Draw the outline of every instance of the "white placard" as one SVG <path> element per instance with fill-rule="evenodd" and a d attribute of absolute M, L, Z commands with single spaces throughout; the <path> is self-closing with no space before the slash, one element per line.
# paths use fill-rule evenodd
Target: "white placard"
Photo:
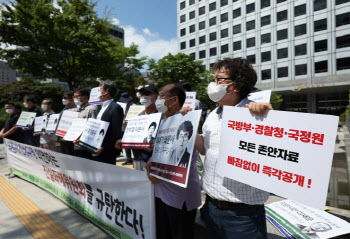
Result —
<path fill-rule="evenodd" d="M 186 99 L 184 103 L 183 107 L 187 107 L 187 106 L 191 108 L 193 110 L 195 110 L 196 96 L 196 92 L 186 92 Z"/>
<path fill-rule="evenodd" d="M 262 102 L 269 103 L 270 101 L 271 94 L 271 90 L 266 90 L 264 91 L 260 91 L 254 92 L 249 94 L 248 97 L 241 101 L 235 106 L 238 107 L 245 107 L 245 105 L 250 103 L 251 102 Z"/>
<path fill-rule="evenodd" d="M 87 122 L 87 119 L 79 118 L 75 118 L 77 119 L 74 119 L 72 124 L 68 131 L 67 132 L 63 139 L 66 141 L 72 141 L 77 139 L 82 133 L 83 132 Z"/>
<path fill-rule="evenodd" d="M 145 111 L 145 107 L 142 105 L 131 105 L 129 109 L 125 118 L 126 122 L 127 121 L 132 118 L 138 116 L 144 109 Z"/>
<path fill-rule="evenodd" d="M 78 118 L 79 112 L 69 111 L 70 110 L 65 110 L 62 114 L 61 118 L 58 125 L 56 132 L 56 135 L 63 137 L 64 137 L 67 132 L 72 124 L 73 120 L 77 118 Z"/>
<path fill-rule="evenodd" d="M 162 113 L 153 113 L 155 114 L 145 115 L 134 117 L 129 120 L 124 133 L 122 140 L 122 145 L 121 143 L 122 148 L 127 148 L 142 149 L 150 147 L 154 143 Z"/>
<path fill-rule="evenodd" d="M 153 151 L 150 171 L 152 175 L 161 179 L 185 188 L 187 187 L 188 178 L 197 130 L 201 114 L 201 110 L 195 110 L 197 111 L 192 111 L 183 116 L 182 114 L 177 114 L 171 117 L 162 120 L 158 131 Z"/>
<path fill-rule="evenodd" d="M 92 88 L 90 92 L 89 103 L 92 104 L 98 105 L 102 105 L 103 102 L 101 101 L 99 97 L 100 93 L 100 87 L 94 87 L 96 88 Z"/>
<path fill-rule="evenodd" d="M 221 130 L 220 156 L 217 166 L 217 173 L 229 178 L 278 195 L 320 209 L 324 208 L 326 200 L 338 123 L 338 117 L 334 116 L 277 111 L 270 111 L 263 117 L 259 117 L 250 113 L 248 109 L 228 106 L 224 106 Z"/>
<path fill-rule="evenodd" d="M 37 113 L 35 112 L 22 112 L 16 124 L 16 126 L 28 129 L 32 126 Z"/>
<path fill-rule="evenodd" d="M 85 127 L 84 131 L 81 136 L 78 145 L 93 153 L 97 153 L 96 152 L 101 146 L 108 129 L 109 123 L 110 122 L 107 122 L 96 119 L 89 118 Z"/>
<path fill-rule="evenodd" d="M 46 132 L 46 128 L 48 119 L 48 116 L 46 115 L 43 116 L 35 117 L 34 128 L 34 133 L 37 134 L 41 134 Z"/>
<path fill-rule="evenodd" d="M 52 134 L 55 133 L 59 120 L 60 114 L 51 114 L 53 115 L 49 115 L 48 121 L 46 129 L 46 133 Z"/>

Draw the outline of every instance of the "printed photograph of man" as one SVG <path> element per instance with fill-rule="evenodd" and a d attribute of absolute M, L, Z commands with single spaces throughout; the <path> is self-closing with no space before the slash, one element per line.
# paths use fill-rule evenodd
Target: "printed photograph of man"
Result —
<path fill-rule="evenodd" d="M 43 119 L 42 127 L 41 131 L 44 133 L 46 130 L 46 121 L 47 120 Z"/>
<path fill-rule="evenodd" d="M 305 226 L 300 224 L 296 224 L 296 228 L 297 227 L 305 234 L 310 238 L 313 239 L 317 239 L 321 238 L 315 233 L 319 232 L 323 232 L 331 230 L 332 228 L 329 224 L 322 222 L 318 222 L 314 223 L 309 226 Z"/>
<path fill-rule="evenodd" d="M 177 132 L 176 139 L 174 146 L 175 149 L 171 152 L 169 164 L 181 167 L 187 168 L 189 162 L 190 154 L 188 151 L 187 146 L 188 142 L 191 137 L 193 133 L 193 126 L 191 122 L 189 121 L 184 121 L 179 127 Z"/>
<path fill-rule="evenodd" d="M 153 122 L 149 125 L 148 130 L 148 135 L 144 138 L 143 143 L 154 143 L 155 141 L 155 137 L 152 136 L 154 132 L 157 127 L 157 123 L 155 122 Z"/>
<path fill-rule="evenodd" d="M 99 133 L 99 135 L 97 139 L 97 142 L 100 142 L 101 140 L 101 138 L 102 140 L 105 133 L 104 129 L 101 129 Z"/>

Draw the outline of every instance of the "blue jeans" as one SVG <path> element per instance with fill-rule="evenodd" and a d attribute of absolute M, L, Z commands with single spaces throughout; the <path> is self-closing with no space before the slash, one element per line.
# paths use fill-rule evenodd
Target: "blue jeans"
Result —
<path fill-rule="evenodd" d="M 206 202 L 203 209 L 207 232 L 208 232 L 209 238 L 216 239 L 263 239 L 267 238 L 267 234 L 265 214 L 265 210 L 264 205 L 240 205 L 234 206 L 228 209 L 224 209 L 220 208 L 213 204 L 211 200 L 207 197 Z"/>

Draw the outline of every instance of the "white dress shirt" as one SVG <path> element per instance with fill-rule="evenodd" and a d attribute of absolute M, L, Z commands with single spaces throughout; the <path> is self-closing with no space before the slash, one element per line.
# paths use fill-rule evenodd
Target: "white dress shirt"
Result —
<path fill-rule="evenodd" d="M 101 118 L 103 114 L 109 105 L 110 103 L 114 101 L 114 99 L 110 99 L 110 100 L 103 102 L 102 107 L 98 115 L 97 114 L 97 119 L 100 120 L 101 120 Z"/>

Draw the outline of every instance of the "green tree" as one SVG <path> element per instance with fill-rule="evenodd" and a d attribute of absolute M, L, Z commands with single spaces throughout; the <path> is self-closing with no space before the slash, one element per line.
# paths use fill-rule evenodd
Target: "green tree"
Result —
<path fill-rule="evenodd" d="M 283 101 L 282 96 L 277 94 L 273 92 L 271 94 L 270 102 L 273 108 L 273 109 L 278 110 L 280 109 L 280 105 L 281 105 Z"/>
<path fill-rule="evenodd" d="M 1 3 L 0 42 L 9 45 L 15 45 L 17 49 L 0 49 L 0 58 L 7 60 L 11 67 L 26 73 L 30 73 L 35 76 L 54 78 L 68 83 L 70 89 L 74 89 L 83 84 L 88 79 L 98 78 L 116 80 L 123 78 L 123 74 L 134 68 L 140 68 L 146 59 L 136 59 L 135 57 L 139 52 L 137 46 L 124 47 L 122 43 L 110 36 L 111 25 L 107 17 L 99 18 L 94 9 L 96 5 L 88 0 L 57 0 L 58 8 L 53 5 L 53 0 L 17 0 L 12 3 Z"/>

